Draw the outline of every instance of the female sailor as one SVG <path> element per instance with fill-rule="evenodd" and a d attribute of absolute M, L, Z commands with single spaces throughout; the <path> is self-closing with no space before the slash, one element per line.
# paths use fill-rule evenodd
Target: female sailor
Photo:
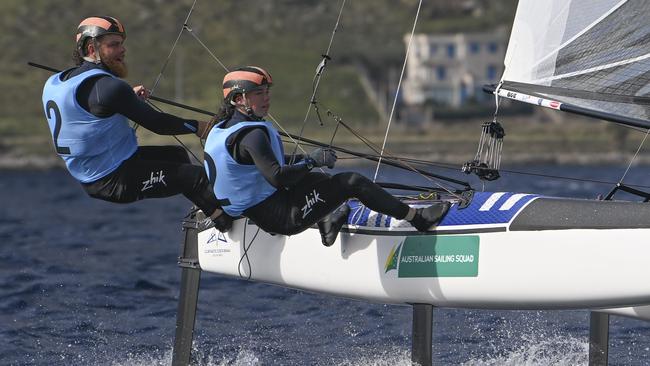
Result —
<path fill-rule="evenodd" d="M 261 67 L 246 66 L 226 74 L 223 81 L 224 102 L 216 118 L 219 122 L 210 130 L 205 146 L 205 167 L 216 196 L 227 214 L 234 217 L 242 215 L 250 219 L 267 232 L 288 235 L 299 233 L 317 223 L 321 234 L 323 244 L 329 246 L 333 244 L 341 227 L 346 223 L 350 207 L 342 204 L 351 198 L 356 198 L 372 210 L 400 219 L 405 219 L 420 231 L 426 231 L 439 222 L 450 207 L 448 203 L 441 202 L 422 209 L 411 208 L 362 175 L 354 172 L 345 172 L 332 175 L 311 171 L 316 167 L 333 168 L 337 158 L 333 150 L 319 147 L 307 155 L 285 156 L 280 135 L 270 122 L 263 120 L 270 108 L 271 75 Z"/>

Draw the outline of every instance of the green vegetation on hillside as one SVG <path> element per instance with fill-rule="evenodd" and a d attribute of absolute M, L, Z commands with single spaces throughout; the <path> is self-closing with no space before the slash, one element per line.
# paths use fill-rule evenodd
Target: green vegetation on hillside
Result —
<path fill-rule="evenodd" d="M 58 68 L 70 67 L 76 27 L 80 20 L 91 15 L 107 14 L 119 18 L 127 28 L 127 60 L 130 69 L 129 82 L 151 87 L 167 57 L 191 6 L 193 0 L 173 1 L 154 0 L 101 2 L 86 0 L 5 0 L 0 3 L 0 17 L 3 29 L 1 62 L 3 70 L 0 127 L 0 153 L 15 148 L 17 140 L 24 145 L 36 140 L 41 145 L 49 138 L 40 100 L 41 90 L 49 72 L 27 66 L 28 60 Z M 298 132 L 307 111 L 315 70 L 327 48 L 342 1 L 274 0 L 198 0 L 188 26 L 227 67 L 250 64 L 261 65 L 270 70 L 275 80 L 272 114 L 291 132 Z M 361 86 L 358 68 L 363 68 L 374 86 L 386 85 L 390 75 L 399 74 L 405 53 L 404 35 L 410 32 L 418 0 L 347 0 L 330 53 L 331 58 L 321 82 L 317 99 L 351 125 L 365 128 L 385 126 Z M 184 32 L 168 64 L 155 95 L 184 102 L 203 109 L 216 110 L 221 96 L 220 84 L 225 71 L 188 32 Z M 431 0 L 423 2 L 417 32 L 479 31 L 510 23 L 514 14 L 515 0 L 497 2 L 484 0 L 454 2 Z M 306 131 L 307 136 L 328 135 L 318 123 L 315 113 L 311 112 Z M 201 119 L 198 115 L 161 106 L 166 111 Z M 42 146 L 34 146 L 32 150 L 42 150 Z"/>

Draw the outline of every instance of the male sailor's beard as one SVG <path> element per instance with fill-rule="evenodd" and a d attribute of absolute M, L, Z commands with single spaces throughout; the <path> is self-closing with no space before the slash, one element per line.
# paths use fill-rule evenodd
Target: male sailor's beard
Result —
<path fill-rule="evenodd" d="M 125 61 L 117 61 L 115 58 L 111 59 L 107 57 L 102 57 L 101 59 L 102 61 L 114 75 L 121 78 L 125 78 L 128 74 L 128 69 L 127 65 Z"/>

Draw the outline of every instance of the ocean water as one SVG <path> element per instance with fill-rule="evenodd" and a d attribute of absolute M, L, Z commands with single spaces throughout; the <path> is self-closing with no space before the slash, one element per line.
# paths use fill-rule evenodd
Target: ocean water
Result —
<path fill-rule="evenodd" d="M 180 276 L 177 259 L 182 241 L 181 221 L 191 206 L 183 197 L 143 201 L 125 206 L 89 199 L 76 182 L 61 170 L 45 171 L 0 171 L 0 365 L 108 365 L 112 366 L 169 365 L 171 360 Z M 201 283 L 193 350 L 193 365 L 410 365 L 412 308 L 406 306 L 382 305 L 325 296 L 203 273 Z M 440 308 L 434 310 L 433 341 L 434 365 L 587 365 L 589 315 L 588 311 L 496 311 Z M 614 316 L 610 317 L 610 365 L 650 365 L 650 323 Z M 611 185 L 504 173 L 501 180 L 483 187 L 491 191 L 506 190 L 578 197 L 593 197 L 607 193 Z M 625 167 L 526 166 L 518 169 L 540 173 L 617 182 Z M 379 178 L 426 185 L 425 180 L 386 167 Z M 650 167 L 633 167 L 625 181 L 650 186 Z M 358 168 L 371 177 L 374 169 Z M 484 188 L 475 180 L 471 181 L 476 189 Z"/>

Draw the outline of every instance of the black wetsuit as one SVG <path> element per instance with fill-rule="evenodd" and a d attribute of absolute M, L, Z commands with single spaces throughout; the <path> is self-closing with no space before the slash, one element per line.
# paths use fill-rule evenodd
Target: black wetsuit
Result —
<path fill-rule="evenodd" d="M 255 165 L 270 184 L 278 189 L 275 193 L 260 203 L 244 211 L 244 215 L 256 223 L 259 227 L 268 232 L 290 235 L 301 232 L 321 220 L 348 199 L 355 197 L 371 209 L 398 218 L 403 218 L 407 215 L 409 207 L 362 175 L 352 172 L 340 173 L 333 176 L 318 172 L 312 172 L 304 162 L 281 166 L 275 158 L 271 148 L 269 137 L 263 128 L 253 128 L 241 130 L 227 139 L 226 143 L 230 154 L 240 164 Z M 232 118 L 225 123 L 223 127 L 229 127 L 239 122 L 251 119 L 236 111 Z M 295 160 L 300 161 L 304 156 L 297 156 Z M 288 155 L 285 160 L 290 161 Z"/>
<path fill-rule="evenodd" d="M 203 167 L 191 164 L 186 151 L 181 146 L 139 146 L 135 153 L 110 174 L 93 182 L 81 184 L 90 196 L 111 202 L 126 203 L 146 198 L 156 198 L 172 196 L 181 193 L 208 215 L 212 214 L 219 206 L 210 187 Z M 97 117 L 108 117 L 116 113 L 121 114 L 145 128 L 161 135 L 177 135 L 193 133 L 197 130 L 198 124 L 196 120 L 183 119 L 172 115 L 156 111 L 136 95 L 130 85 L 120 79 L 103 75 L 83 81 L 77 90 L 76 99 L 81 107 Z M 103 66 L 85 61 L 81 66 L 68 72 L 63 78 L 67 79 L 94 68 L 99 68 L 111 72 Z"/>

